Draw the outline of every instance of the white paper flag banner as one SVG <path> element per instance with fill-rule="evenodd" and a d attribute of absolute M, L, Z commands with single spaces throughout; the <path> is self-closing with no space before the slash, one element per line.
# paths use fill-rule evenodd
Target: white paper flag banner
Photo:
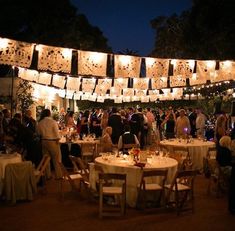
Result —
<path fill-rule="evenodd" d="M 131 97 L 129 96 L 123 96 L 123 102 L 131 102 Z"/>
<path fill-rule="evenodd" d="M 140 75 L 140 69 L 141 61 L 141 57 L 137 57 L 125 55 L 114 55 L 114 76 L 117 77 L 132 77 L 130 78 L 139 77 Z"/>
<path fill-rule="evenodd" d="M 95 102 L 97 98 L 97 95 L 95 94 L 96 95 L 92 94 L 91 94 L 88 99 L 90 101 L 91 101 Z"/>
<path fill-rule="evenodd" d="M 65 98 L 65 89 L 59 89 L 57 93 L 58 93 L 59 97 L 64 98 Z"/>
<path fill-rule="evenodd" d="M 96 79 L 94 78 L 82 78 L 82 90 L 83 92 L 87 92 L 92 93 L 95 87 L 96 81 Z"/>
<path fill-rule="evenodd" d="M 52 75 L 48 73 L 44 72 L 40 72 L 39 74 L 38 83 L 48 85 L 52 84 L 51 83 L 51 79 Z"/>
<path fill-rule="evenodd" d="M 105 99 L 105 97 L 103 96 L 98 96 L 97 98 L 97 102 L 103 103 Z"/>
<path fill-rule="evenodd" d="M 156 95 L 152 94 L 154 95 L 149 95 L 149 98 L 150 102 L 155 102 L 159 97 L 160 96 Z"/>
<path fill-rule="evenodd" d="M 132 101 L 140 101 L 140 96 L 133 96 L 132 99 Z"/>
<path fill-rule="evenodd" d="M 148 91 L 149 95 L 149 99 L 151 103 L 152 102 L 156 101 L 159 97 L 159 91 L 157 90 L 150 90 Z"/>
<path fill-rule="evenodd" d="M 123 89 L 128 87 L 128 78 L 115 78 L 114 81 L 114 88 L 122 90 Z"/>
<path fill-rule="evenodd" d="M 80 100 L 82 95 L 84 94 L 80 91 L 77 92 L 75 92 L 74 95 L 74 100 Z"/>
<path fill-rule="evenodd" d="M 95 88 L 95 93 L 98 95 L 105 95 L 108 89 L 109 91 L 110 87 L 111 89 L 112 79 L 98 79 L 98 83 Z"/>
<path fill-rule="evenodd" d="M 186 78 L 187 77 L 191 77 L 193 73 L 195 62 L 194 60 L 173 60 L 172 59 L 171 64 L 173 64 L 173 74 L 174 76 L 178 76 L 178 75 Z"/>
<path fill-rule="evenodd" d="M 143 96 L 147 96 L 146 95 L 147 90 L 135 90 L 135 95 L 139 97 Z"/>
<path fill-rule="evenodd" d="M 125 97 L 130 96 L 128 97 L 133 96 L 134 96 L 134 89 L 132 88 L 126 88 L 124 89 L 123 90 L 123 96 L 127 96 Z"/>
<path fill-rule="evenodd" d="M 214 83 L 219 82 L 224 80 L 223 77 L 222 78 L 219 74 L 219 72 L 217 69 L 214 73 L 214 75 L 211 75 L 210 78 L 211 83 Z"/>
<path fill-rule="evenodd" d="M 169 64 L 169 59 L 160 59 L 147 57 L 145 58 L 146 68 L 146 77 L 153 78 L 162 77 L 166 77 L 168 76 Z"/>
<path fill-rule="evenodd" d="M 71 69 L 72 49 L 55 47 L 51 46 L 39 45 L 37 45 L 38 55 L 38 69 L 43 70 L 49 70 L 54 72 L 58 72 L 71 73 Z"/>
<path fill-rule="evenodd" d="M 206 78 L 203 78 L 196 73 L 195 72 L 192 76 L 192 77 L 189 78 L 190 85 L 192 86 L 193 85 L 197 85 L 204 84 L 208 81 L 207 80 Z"/>
<path fill-rule="evenodd" d="M 67 90 L 72 90 L 79 91 L 81 83 L 81 78 L 79 77 L 69 77 L 68 75 L 67 79 L 67 83 L 66 86 Z"/>
<path fill-rule="evenodd" d="M 123 96 L 119 96 L 114 98 L 114 103 L 122 103 L 123 98 L 121 97 Z"/>
<path fill-rule="evenodd" d="M 0 64 L 4 64 L 23 67 L 29 68 L 31 64 L 32 60 L 34 45 L 29 43 L 21 42 L 4 38 L 0 38 Z"/>
<path fill-rule="evenodd" d="M 186 86 L 186 78 L 182 76 L 170 76 L 170 87 L 185 86 Z"/>
<path fill-rule="evenodd" d="M 86 93 L 82 95 L 81 98 L 83 100 L 89 100 L 91 93 L 87 92 L 84 92 Z"/>
<path fill-rule="evenodd" d="M 181 99 L 183 95 L 183 88 L 173 88 L 172 91 L 171 96 L 172 94 L 172 99 Z"/>
<path fill-rule="evenodd" d="M 160 77 L 158 78 L 153 78 L 151 79 L 152 89 L 158 89 L 167 88 L 167 77 Z"/>
<path fill-rule="evenodd" d="M 113 97 L 111 98 L 118 96 L 122 95 L 121 94 L 122 89 L 114 88 L 116 87 L 111 87 L 110 90 L 110 97 Z"/>
<path fill-rule="evenodd" d="M 87 75 L 100 76 L 104 77 L 108 75 L 106 75 L 107 65 L 107 54 L 105 53 L 96 52 L 84 51 L 78 51 L 78 74 L 81 75 Z"/>
<path fill-rule="evenodd" d="M 133 88 L 136 89 L 140 90 L 144 90 L 150 88 L 148 87 L 149 83 L 149 78 L 134 78 L 133 81 Z"/>
<path fill-rule="evenodd" d="M 171 98 L 170 90 L 171 91 L 170 89 L 162 89 L 163 93 L 164 94 L 159 94 L 159 99 L 162 100 L 170 100 Z"/>
<path fill-rule="evenodd" d="M 235 62 L 231 61 L 222 61 L 220 62 L 219 63 L 219 75 L 221 79 L 221 80 L 225 81 L 223 80 L 231 80 L 235 79 Z"/>
<path fill-rule="evenodd" d="M 72 90 L 66 90 L 65 95 L 66 99 L 72 99 L 73 97 L 74 91 Z"/>
<path fill-rule="evenodd" d="M 148 103 L 149 101 L 149 96 L 142 96 L 141 98 L 140 96 L 140 101 L 144 103 Z"/>
<path fill-rule="evenodd" d="M 39 74 L 39 72 L 35 70 L 32 70 L 23 68 L 19 68 L 18 76 L 23 79 L 26 80 L 33 82 L 34 80 L 34 82 L 38 82 Z"/>
<path fill-rule="evenodd" d="M 216 62 L 211 60 L 205 61 L 198 60 L 197 62 L 197 66 L 196 70 L 197 76 L 198 81 L 196 82 L 199 82 L 200 79 L 202 83 L 199 83 L 197 84 L 202 84 L 207 81 L 205 80 L 210 80 L 210 77 L 213 76 L 214 76 L 215 69 L 216 65 Z"/>
<path fill-rule="evenodd" d="M 65 76 L 54 74 L 56 75 L 53 75 L 52 85 L 56 87 L 61 88 L 63 89 L 65 85 L 66 77 Z"/>

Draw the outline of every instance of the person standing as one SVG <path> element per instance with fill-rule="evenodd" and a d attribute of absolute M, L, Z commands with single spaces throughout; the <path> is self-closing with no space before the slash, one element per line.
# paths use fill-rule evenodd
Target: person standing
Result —
<path fill-rule="evenodd" d="M 37 129 L 37 133 L 39 134 L 41 138 L 42 148 L 42 154 L 44 155 L 48 155 L 51 157 L 55 170 L 55 178 L 58 179 L 62 177 L 62 174 L 59 166 L 59 162 L 61 162 L 61 153 L 59 141 L 60 140 L 59 129 L 58 125 L 56 121 L 52 119 L 51 115 L 51 111 L 48 109 L 44 109 L 41 114 L 41 117 L 39 123 L 38 121 Z M 50 177 L 50 167 L 48 164 L 47 173 L 47 177 Z"/>
<path fill-rule="evenodd" d="M 202 112 L 200 108 L 199 107 L 196 111 L 197 115 L 196 120 L 196 131 L 197 137 L 203 137 L 204 139 L 205 135 L 205 129 L 206 117 Z"/>
<path fill-rule="evenodd" d="M 179 115 L 176 120 L 176 121 L 175 129 L 176 137 L 181 138 L 179 137 L 185 138 L 189 133 L 190 135 L 190 122 L 188 118 L 185 114 L 185 110 L 183 109 L 181 109 L 179 113 Z"/>

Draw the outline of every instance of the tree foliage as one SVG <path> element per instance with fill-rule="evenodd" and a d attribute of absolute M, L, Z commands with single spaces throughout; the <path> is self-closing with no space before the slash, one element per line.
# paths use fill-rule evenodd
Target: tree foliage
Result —
<path fill-rule="evenodd" d="M 17 109 L 22 112 L 23 115 L 25 111 L 30 108 L 30 106 L 34 104 L 33 96 L 32 95 L 32 90 L 33 88 L 29 81 L 24 80 L 20 80 L 16 92 L 17 98 L 16 106 L 17 104 Z"/>
<path fill-rule="evenodd" d="M 69 47 L 77 49 L 101 51 L 106 52 L 110 51 L 111 49 L 107 44 L 107 40 L 100 29 L 91 25 L 85 15 L 79 12 L 70 2 L 70 0 L 19 0 L 0 0 L 1 9 L 0 20 L 0 36 L 24 41 L 33 42 L 49 45 L 56 46 Z"/>
<path fill-rule="evenodd" d="M 234 44 L 235 38 L 235 2 L 230 0 L 193 0 L 193 4 L 191 9 L 183 12 L 179 15 L 175 14 L 169 17 L 160 16 L 152 20 L 151 23 L 152 28 L 156 30 L 155 47 L 152 52 L 153 56 L 169 58 L 183 58 L 206 59 L 234 59 L 235 55 L 235 48 Z"/>

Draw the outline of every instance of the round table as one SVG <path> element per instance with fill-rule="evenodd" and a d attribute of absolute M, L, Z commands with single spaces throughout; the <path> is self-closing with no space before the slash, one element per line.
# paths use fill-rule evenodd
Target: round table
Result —
<path fill-rule="evenodd" d="M 197 139 L 191 139 L 191 142 L 187 142 L 187 140 L 181 139 L 168 139 L 170 140 L 166 140 L 160 141 L 160 144 L 166 147 L 169 151 L 169 152 L 174 152 L 174 147 L 187 147 L 192 160 L 194 170 L 195 169 L 202 170 L 203 168 L 203 157 L 206 157 L 207 153 L 209 147 L 215 147 L 215 143 L 210 141 L 205 141 Z"/>
<path fill-rule="evenodd" d="M 0 195 L 2 194 L 3 188 L 3 182 L 5 175 L 5 169 L 8 163 L 9 164 L 22 162 L 22 158 L 20 154 L 14 153 L 16 154 L 0 154 Z"/>
<path fill-rule="evenodd" d="M 121 158 L 109 158 L 108 160 L 104 160 L 102 157 L 98 157 L 94 160 L 96 164 L 100 165 L 105 173 L 122 173 L 127 175 L 127 185 L 126 196 L 127 204 L 131 207 L 136 207 L 137 193 L 137 186 L 140 184 L 142 171 L 140 167 L 134 166 L 133 161 L 127 159 Z M 168 169 L 168 173 L 166 182 L 170 184 L 174 177 L 177 170 L 178 162 L 172 158 L 162 157 L 162 158 L 154 156 L 155 157 L 149 158 L 148 157 L 148 161 L 143 169 L 155 170 L 160 169 Z M 90 180 L 91 186 L 94 190 L 98 178 L 97 174 L 94 169 L 94 164 L 90 164 Z"/>

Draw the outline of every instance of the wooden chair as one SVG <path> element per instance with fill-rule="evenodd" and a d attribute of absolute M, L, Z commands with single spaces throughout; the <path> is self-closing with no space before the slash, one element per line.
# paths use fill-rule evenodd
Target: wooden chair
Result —
<path fill-rule="evenodd" d="M 74 168 L 74 172 L 75 172 L 79 173 L 82 177 L 82 181 L 86 187 L 89 187 L 90 186 L 89 179 L 89 171 L 86 167 L 85 164 L 80 157 L 76 157 L 71 155 L 69 155 L 69 157 L 72 163 Z"/>
<path fill-rule="evenodd" d="M 216 197 L 220 197 L 221 195 L 222 194 L 227 191 L 229 187 L 229 183 L 228 179 L 223 172 L 221 168 L 216 159 L 212 158 L 213 159 L 209 158 L 212 157 L 208 155 L 204 160 L 204 165 L 207 165 L 207 168 L 204 168 L 204 170 L 207 169 L 207 174 L 205 174 L 208 179 L 207 194 L 210 195 L 212 191 L 212 186 L 214 186 Z"/>
<path fill-rule="evenodd" d="M 87 166 L 88 164 L 88 163 L 93 161 L 95 156 L 95 144 L 81 144 L 81 157 L 83 158 L 81 158 L 84 162 Z"/>
<path fill-rule="evenodd" d="M 176 210 L 178 216 L 183 209 L 184 204 L 189 200 L 191 201 L 191 209 L 193 213 L 194 211 L 194 181 L 196 176 L 198 172 L 197 170 L 186 170 L 184 171 L 177 171 L 177 172 L 171 184 L 169 184 L 165 185 L 165 189 L 169 191 L 168 192 L 166 196 L 166 202 L 168 206 L 173 205 L 175 205 Z M 172 198 L 172 192 L 173 194 L 173 201 L 171 200 Z"/>
<path fill-rule="evenodd" d="M 162 197 L 164 201 L 162 202 L 166 202 L 165 201 L 164 187 L 167 175 L 168 170 L 143 170 L 140 184 L 138 187 L 138 196 L 137 205 L 139 208 L 138 204 L 140 203 L 140 207 L 142 208 L 142 204 L 143 204 L 143 208 L 146 208 L 146 195 L 148 191 L 154 191 L 158 197 L 158 203 L 156 204 L 160 205 L 161 203 L 161 201 Z"/>
<path fill-rule="evenodd" d="M 59 179 L 60 185 L 60 193 L 63 200 L 64 200 L 64 188 L 63 186 L 64 182 L 69 182 L 70 185 L 73 191 L 80 191 L 82 179 L 83 179 L 82 175 L 78 173 L 74 173 L 74 171 L 71 175 L 64 166 L 63 163 L 59 162 L 58 163 L 59 165 L 62 173 L 62 177 L 63 178 Z"/>
<path fill-rule="evenodd" d="M 173 153 L 170 153 L 170 157 L 176 159 L 178 162 L 178 169 L 179 171 L 184 170 L 188 170 L 192 169 L 192 160 L 187 147 L 182 147 L 174 146 L 173 151 Z"/>
<path fill-rule="evenodd" d="M 42 186 L 45 187 L 46 183 L 46 178 L 45 178 L 46 176 L 45 175 L 46 169 L 50 161 L 51 157 L 48 155 L 43 155 L 43 156 L 39 164 L 35 170 L 34 173 L 36 181 L 36 184 L 38 184 L 41 179 L 42 181 Z"/>
<path fill-rule="evenodd" d="M 121 216 L 125 215 L 126 195 L 126 174 L 105 173 L 100 173 L 99 176 L 99 217 L 101 218 L 104 216 Z M 104 196 L 115 196 L 119 197 L 120 209 L 118 210 L 110 210 L 110 208 L 105 210 L 104 205 Z M 108 181 L 114 181 L 114 183 L 113 184 L 108 186 L 106 183 Z"/>

